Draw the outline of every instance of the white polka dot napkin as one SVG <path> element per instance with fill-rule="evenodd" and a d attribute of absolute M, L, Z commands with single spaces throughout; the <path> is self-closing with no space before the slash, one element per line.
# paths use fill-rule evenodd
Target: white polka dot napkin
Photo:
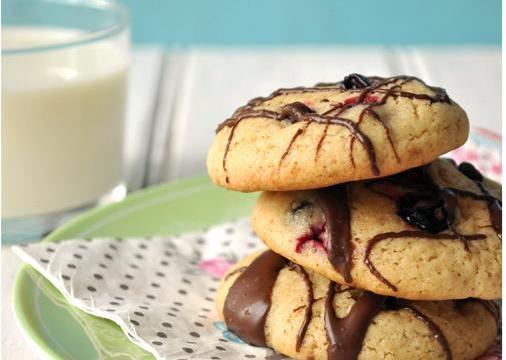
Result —
<path fill-rule="evenodd" d="M 214 304 L 214 298 L 219 279 L 231 264 L 252 251 L 261 247 L 260 241 L 253 235 L 248 219 L 224 224 L 202 231 L 167 237 L 74 239 L 55 243 L 48 242 L 13 247 L 13 251 L 50 281 L 62 293 L 69 303 L 90 314 L 109 319 L 119 325 L 129 339 L 154 355 L 157 359 L 261 359 L 273 357 L 273 352 L 267 349 L 247 345 L 227 330 L 224 324 L 217 317 Z"/>
<path fill-rule="evenodd" d="M 214 360 L 257 359 L 279 360 L 286 358 L 268 349 L 248 345 L 226 329 L 225 324 L 217 318 L 214 303 L 215 292 L 219 281 L 231 264 L 263 246 L 252 232 L 248 219 L 223 224 L 204 231 L 188 233 L 177 236 L 142 238 L 116 238 L 76 239 L 53 243 L 49 242 L 13 247 L 13 251 L 50 281 L 64 296 L 70 304 L 92 315 L 109 319 L 119 325 L 129 340 L 151 353 L 158 359 L 210 359 Z M 500 341 L 479 360 L 501 360 Z"/>

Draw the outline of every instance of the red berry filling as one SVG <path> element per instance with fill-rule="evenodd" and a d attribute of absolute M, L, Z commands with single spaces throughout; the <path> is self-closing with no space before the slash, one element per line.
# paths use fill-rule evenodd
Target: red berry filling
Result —
<path fill-rule="evenodd" d="M 311 225 L 308 231 L 299 237 L 298 237 L 296 241 L 295 252 L 300 253 L 307 244 L 312 246 L 318 249 L 320 249 L 326 252 L 325 239 L 325 235 L 326 227 L 325 223 L 318 225 Z"/>
<path fill-rule="evenodd" d="M 376 96 L 372 95 L 368 95 L 362 100 L 361 104 L 370 104 L 379 102 L 379 98 Z M 347 105 L 356 104 L 359 98 L 359 96 L 354 96 L 356 97 L 353 97 L 345 99 L 344 104 Z"/>

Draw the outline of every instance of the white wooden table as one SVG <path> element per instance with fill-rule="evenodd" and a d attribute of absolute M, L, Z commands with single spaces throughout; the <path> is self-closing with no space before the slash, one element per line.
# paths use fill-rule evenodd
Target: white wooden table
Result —
<path fill-rule="evenodd" d="M 216 125 L 232 113 L 235 108 L 256 96 L 268 94 L 276 88 L 312 84 L 322 81 L 336 81 L 353 72 L 381 75 L 409 74 L 419 76 L 429 84 L 445 87 L 452 98 L 465 108 L 472 124 L 501 134 L 501 53 L 499 48 L 476 47 L 462 48 L 357 48 L 211 49 L 200 49 L 164 52 L 160 47 L 145 47 L 134 50 L 131 69 L 125 157 L 129 189 L 133 190 L 164 181 L 205 173 L 205 155 L 213 137 Z M 3 245 L 2 250 L 2 359 L 39 359 L 44 357 L 22 337 L 11 311 L 12 284 L 20 261 Z"/>

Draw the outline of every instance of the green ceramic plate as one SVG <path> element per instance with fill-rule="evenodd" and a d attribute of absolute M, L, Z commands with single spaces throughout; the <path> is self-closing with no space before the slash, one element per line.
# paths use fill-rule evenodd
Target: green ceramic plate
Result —
<path fill-rule="evenodd" d="M 81 237 L 108 236 L 138 236 L 160 234 L 172 234 L 202 228 L 227 220 L 234 219 L 249 215 L 256 195 L 231 192 L 213 186 L 207 178 L 194 178 L 146 189 L 130 195 L 122 202 L 95 209 L 79 217 L 51 233 L 44 241 L 56 241 Z M 151 355 L 127 340 L 119 328 L 110 321 L 89 315 L 69 305 L 55 288 L 29 266 L 23 266 L 19 272 L 14 284 L 13 301 L 15 315 L 27 336 L 51 358 L 56 359 L 152 359 Z"/>

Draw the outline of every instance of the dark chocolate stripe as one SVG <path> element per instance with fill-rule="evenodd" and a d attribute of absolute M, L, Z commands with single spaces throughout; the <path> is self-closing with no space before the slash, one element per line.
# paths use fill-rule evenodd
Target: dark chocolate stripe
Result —
<path fill-rule="evenodd" d="M 268 117 L 277 118 L 278 114 L 274 112 L 266 110 L 252 110 L 241 115 L 240 115 L 231 122 L 227 123 L 228 120 L 222 124 L 218 126 L 217 132 L 221 130 L 224 126 L 230 126 L 231 128 L 230 132 L 228 136 L 222 161 L 222 167 L 226 175 L 225 178 L 226 183 L 229 183 L 229 179 L 227 169 L 227 163 L 228 155 L 230 151 L 230 147 L 237 127 L 240 121 L 245 118 L 264 117 Z"/>
<path fill-rule="evenodd" d="M 222 161 L 222 167 L 226 175 L 225 180 L 226 183 L 229 183 L 229 179 L 228 175 L 227 166 L 228 153 L 229 153 L 232 140 L 236 129 L 240 122 L 236 122 L 232 127 L 228 137 Z"/>
<path fill-rule="evenodd" d="M 397 162 L 400 163 L 400 158 L 391 136 L 390 129 L 382 120 L 378 113 L 372 108 L 386 103 L 386 99 L 389 97 L 387 93 L 380 103 L 376 103 L 368 105 L 360 114 L 358 123 L 360 124 L 363 120 L 365 114 L 368 114 L 377 122 L 384 128 L 387 139 Z M 352 143 L 355 141 L 352 139 Z"/>
<path fill-rule="evenodd" d="M 370 324 L 375 316 L 381 309 L 387 297 L 364 291 L 352 306 L 348 314 L 342 318 L 337 317 L 333 306 L 333 302 L 335 294 L 335 283 L 330 282 L 325 304 L 325 315 L 324 313 L 326 335 L 329 344 L 327 350 L 327 358 L 330 360 L 356 360 L 362 348 L 363 340 Z"/>
<path fill-rule="evenodd" d="M 445 95 L 436 95 L 435 97 L 425 94 L 419 94 L 403 91 L 398 91 L 400 92 L 396 92 L 389 94 L 394 98 L 403 97 L 405 98 L 421 100 L 427 101 L 431 103 L 440 102 L 449 102 L 449 98 Z"/>
<path fill-rule="evenodd" d="M 406 304 L 404 308 L 408 309 L 415 317 L 424 322 L 432 334 L 434 338 L 438 341 L 442 348 L 445 353 L 447 360 L 452 360 L 453 356 L 452 357 L 452 352 L 448 342 L 442 331 L 432 320 L 417 309 L 414 306 Z"/>
<path fill-rule="evenodd" d="M 279 163 L 280 167 L 286 157 L 290 151 L 290 150 L 298 137 L 304 133 L 307 128 L 310 124 L 308 121 L 302 128 L 297 129 L 297 130 L 292 137 L 288 146 L 284 153 L 282 155 L 280 159 Z"/>
<path fill-rule="evenodd" d="M 313 290 L 312 283 L 306 271 L 300 266 L 294 263 L 290 264 L 290 269 L 296 271 L 301 275 L 306 286 L 307 292 L 307 304 L 305 308 L 304 320 L 297 334 L 296 347 L 296 351 L 299 352 L 306 334 L 309 324 L 312 318 L 312 308 L 314 300 L 313 295 Z"/>
<path fill-rule="evenodd" d="M 266 346 L 265 331 L 265 323 L 271 304 L 271 296 L 273 287 L 280 271 L 288 264 L 288 260 L 270 250 L 263 253 L 254 260 L 241 274 L 230 288 L 225 301 L 223 312 L 226 325 L 230 330 L 249 343 L 259 346 Z"/>
<path fill-rule="evenodd" d="M 319 190 L 319 203 L 325 217 L 328 236 L 326 247 L 328 259 L 332 265 L 343 277 L 346 282 L 350 283 L 352 279 L 351 273 L 353 246 L 351 239 L 351 221 L 347 189 L 347 185 L 337 185 Z"/>
<path fill-rule="evenodd" d="M 233 127 L 237 123 L 246 118 L 269 118 L 277 120 L 280 114 L 276 112 L 262 109 L 258 110 L 252 110 L 248 108 L 243 109 L 245 110 L 239 110 L 238 114 L 226 120 L 217 127 L 216 132 L 217 133 L 225 127 Z"/>

